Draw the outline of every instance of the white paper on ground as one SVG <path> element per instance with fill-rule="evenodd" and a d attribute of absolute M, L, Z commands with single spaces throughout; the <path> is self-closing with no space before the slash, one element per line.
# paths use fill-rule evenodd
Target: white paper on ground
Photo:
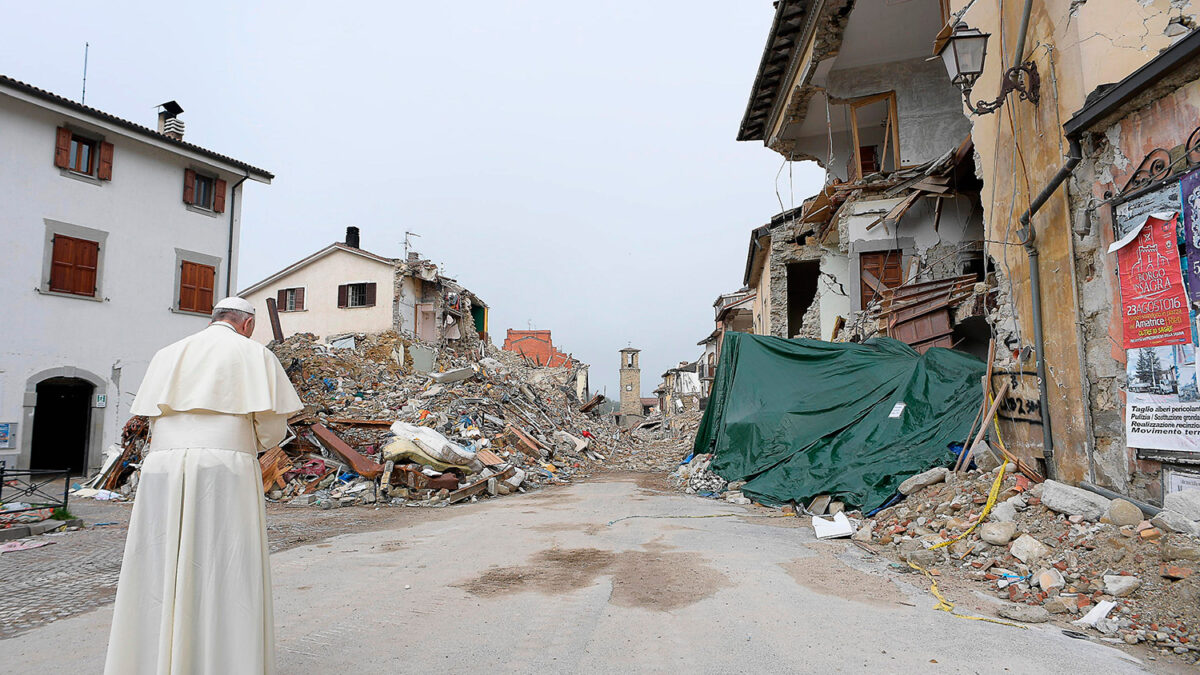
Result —
<path fill-rule="evenodd" d="M 845 537 L 852 535 L 855 530 L 844 513 L 840 512 L 833 516 L 832 521 L 815 516 L 812 517 L 812 524 L 814 529 L 814 533 L 817 539 L 821 539 Z"/>
<path fill-rule="evenodd" d="M 1095 623 L 1100 620 L 1106 618 L 1117 603 L 1113 601 L 1101 601 L 1095 606 L 1083 617 L 1071 623 L 1075 625 L 1094 627 Z"/>

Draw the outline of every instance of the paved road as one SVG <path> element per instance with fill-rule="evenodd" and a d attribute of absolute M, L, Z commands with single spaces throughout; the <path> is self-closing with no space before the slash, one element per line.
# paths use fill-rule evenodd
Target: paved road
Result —
<path fill-rule="evenodd" d="M 748 517 L 740 507 L 642 488 L 633 479 L 589 483 L 441 511 L 434 517 L 402 520 L 383 530 L 348 534 L 277 553 L 273 557 L 280 673 L 429 671 L 454 672 L 815 672 L 819 671 L 1113 673 L 1144 672 L 1134 657 L 1099 643 L 1069 639 L 1058 628 L 1044 624 L 1026 630 L 955 618 L 937 611 L 919 576 L 898 573 L 882 561 L 845 542 L 817 542 L 799 519 Z M 6 673 L 99 672 L 112 608 L 108 606 L 46 625 L 0 643 Z M 989 601 L 962 589 L 946 588 L 944 592 L 966 612 L 989 610 Z M 1162 661 L 1144 664 L 1153 671 L 1170 668 Z M 737 511 L 738 517 L 702 517 Z M 653 516 L 608 522 L 630 515 Z"/>

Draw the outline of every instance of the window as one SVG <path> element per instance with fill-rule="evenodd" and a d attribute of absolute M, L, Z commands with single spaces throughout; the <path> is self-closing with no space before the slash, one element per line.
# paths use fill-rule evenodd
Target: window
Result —
<path fill-rule="evenodd" d="M 212 176 L 200 174 L 193 170 L 187 168 L 184 175 L 184 184 L 183 201 L 188 205 L 222 214 L 225 208 L 226 181 Z"/>
<path fill-rule="evenodd" d="M 216 271 L 214 266 L 183 260 L 180 267 L 180 283 L 178 291 L 178 309 L 182 311 L 208 314 L 212 313 Z"/>
<path fill-rule="evenodd" d="M 900 168 L 899 139 L 896 97 L 894 92 L 886 92 L 849 101 L 854 154 L 850 166 L 850 180 L 859 180 L 870 173 L 895 171 Z"/>
<path fill-rule="evenodd" d="M 113 144 L 82 135 L 64 127 L 57 128 L 55 152 L 55 166 L 75 174 L 92 177 L 101 180 L 111 180 L 113 156 Z"/>
<path fill-rule="evenodd" d="M 903 257 L 902 251 L 894 250 L 860 254 L 861 294 L 860 303 L 860 309 L 865 309 L 874 300 L 881 297 L 883 290 L 898 287 L 903 281 L 903 271 L 902 267 Z"/>
<path fill-rule="evenodd" d="M 99 246 L 99 242 L 56 234 L 52 238 L 52 250 L 49 283 L 48 287 L 50 291 L 92 297 L 96 296 Z"/>
<path fill-rule="evenodd" d="M 279 311 L 303 311 L 305 308 L 305 288 L 280 289 L 277 294 L 277 306 Z"/>
<path fill-rule="evenodd" d="M 346 308 L 371 307 L 376 305 L 376 284 L 368 282 L 344 284 L 338 286 L 338 308 Z"/>

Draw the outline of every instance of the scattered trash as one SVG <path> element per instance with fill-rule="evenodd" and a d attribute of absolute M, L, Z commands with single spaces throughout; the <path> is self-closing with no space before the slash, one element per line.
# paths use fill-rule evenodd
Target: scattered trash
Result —
<path fill-rule="evenodd" d="M 844 512 L 839 512 L 834 515 L 832 520 L 826 520 L 817 516 L 812 516 L 812 525 L 817 539 L 823 539 L 847 537 L 854 533 L 854 529 Z"/>
<path fill-rule="evenodd" d="M 55 543 L 53 540 L 39 538 L 37 539 L 28 539 L 11 541 L 0 543 L 0 554 L 28 550 L 46 546 Z"/>

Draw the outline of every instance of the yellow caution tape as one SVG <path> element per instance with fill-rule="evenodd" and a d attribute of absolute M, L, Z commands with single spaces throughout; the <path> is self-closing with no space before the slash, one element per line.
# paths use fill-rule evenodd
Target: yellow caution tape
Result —
<path fill-rule="evenodd" d="M 954 604 L 948 601 L 942 596 L 935 580 L 929 571 L 910 561 L 908 563 L 910 567 L 923 573 L 930 582 L 930 591 L 939 602 L 933 609 L 944 611 L 957 618 L 969 620 L 983 621 L 1027 630 L 1027 626 L 988 617 L 983 617 L 959 614 L 954 612 Z"/>
<path fill-rule="evenodd" d="M 997 476 L 991 487 L 987 501 L 983 510 L 978 519 L 966 530 L 957 536 L 947 541 L 932 546 L 929 550 L 933 550 L 947 546 L 969 535 L 986 517 L 994 505 L 999 493 L 1005 472 L 1006 463 L 1000 466 Z"/>

